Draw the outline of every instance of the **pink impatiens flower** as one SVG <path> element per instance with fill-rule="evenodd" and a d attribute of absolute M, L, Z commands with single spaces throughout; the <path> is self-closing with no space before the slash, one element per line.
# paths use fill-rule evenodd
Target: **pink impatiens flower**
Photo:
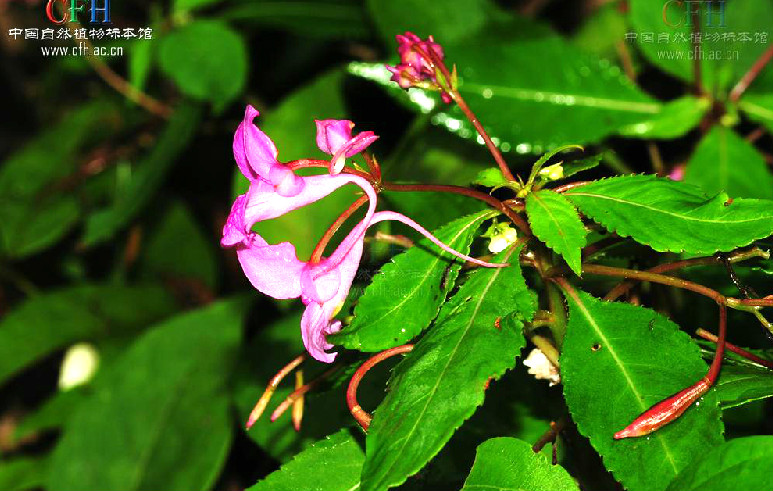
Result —
<path fill-rule="evenodd" d="M 396 220 L 414 228 L 444 250 L 454 255 L 482 266 L 499 267 L 506 265 L 483 262 L 455 251 L 441 242 L 407 216 L 388 211 L 376 212 L 377 192 L 365 178 L 348 174 L 329 174 L 310 176 L 296 176 L 290 168 L 277 161 L 278 152 L 273 142 L 251 122 L 258 112 L 248 106 L 244 120 L 237 130 L 234 141 L 234 155 L 241 171 L 250 181 L 249 190 L 235 200 L 223 231 L 221 246 L 236 248 L 238 259 L 247 278 L 255 288 L 265 294 L 278 299 L 301 298 L 306 306 L 301 323 L 302 338 L 307 351 L 317 360 L 328 363 L 335 359 L 336 354 L 327 352 L 333 347 L 324 336 L 339 331 L 341 323 L 334 318 L 347 296 L 361 259 L 366 229 L 373 224 L 385 220 Z M 354 184 L 360 187 L 368 197 L 369 205 L 365 216 L 350 232 L 330 256 L 321 258 L 318 262 L 302 261 L 297 258 L 295 247 L 289 242 L 270 244 L 251 228 L 258 222 L 275 218 L 319 200 L 346 184 Z M 322 125 L 329 134 L 322 138 L 318 135 L 318 144 L 323 151 L 332 150 L 346 156 L 347 149 L 365 148 L 376 137 L 371 133 L 353 144 L 363 134 L 351 139 L 351 122 L 324 121 Z"/>
<path fill-rule="evenodd" d="M 378 138 L 372 131 L 367 131 L 360 133 L 355 137 L 351 136 L 354 123 L 348 120 L 315 120 L 317 128 L 317 134 L 316 139 L 318 147 L 324 152 L 333 155 L 330 164 L 329 170 L 331 174 L 337 174 L 342 171 L 345 163 L 345 158 L 353 156 L 361 152 L 371 144 Z"/>

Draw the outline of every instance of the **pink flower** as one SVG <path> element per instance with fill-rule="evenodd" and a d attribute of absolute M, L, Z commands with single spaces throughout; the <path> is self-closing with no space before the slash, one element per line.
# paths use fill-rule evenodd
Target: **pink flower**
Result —
<path fill-rule="evenodd" d="M 432 57 L 434 56 L 437 60 L 442 61 L 444 57 L 443 49 L 430 35 L 426 42 L 413 33 L 407 32 L 403 35 L 396 35 L 401 62 L 394 67 L 387 65 L 386 67 L 393 75 L 391 79 L 399 84 L 400 88 L 420 87 L 424 81 L 430 81 L 432 85 L 439 86 Z M 451 98 L 445 91 L 440 91 L 444 102 L 450 102 Z"/>
<path fill-rule="evenodd" d="M 367 131 L 360 133 L 355 137 L 351 136 L 354 123 L 348 120 L 315 120 L 317 128 L 317 134 L 316 139 L 318 147 L 324 152 L 333 155 L 330 164 L 329 170 L 331 174 L 337 174 L 341 172 L 345 163 L 345 158 L 353 156 L 361 152 L 376 140 L 379 137 L 371 131 Z"/>
<path fill-rule="evenodd" d="M 274 185 L 278 193 L 284 196 L 292 196 L 302 191 L 303 181 L 293 173 L 291 169 L 277 161 L 278 152 L 274 142 L 253 123 L 254 118 L 260 114 L 253 106 L 248 105 L 245 110 L 244 118 L 238 127 L 234 135 L 233 148 L 234 157 L 241 172 L 251 181 L 261 180 Z"/>

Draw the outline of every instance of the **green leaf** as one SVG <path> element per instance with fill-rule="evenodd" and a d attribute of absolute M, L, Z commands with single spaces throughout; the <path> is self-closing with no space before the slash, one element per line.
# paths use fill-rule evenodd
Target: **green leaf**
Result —
<path fill-rule="evenodd" d="M 181 201 L 175 201 L 164 212 L 157 227 L 149 238 L 142 255 L 140 263 L 143 275 L 156 280 L 181 279 L 195 279 L 210 289 L 215 289 L 217 276 L 217 261 L 210 236 L 205 236 L 186 206 Z"/>
<path fill-rule="evenodd" d="M 690 96 L 685 96 L 678 99 L 665 103 L 657 115 L 647 120 L 629 125 L 620 129 L 618 133 L 622 135 L 640 138 L 674 138 L 682 136 L 697 126 L 711 106 L 710 100 L 706 98 L 697 98 Z"/>
<path fill-rule="evenodd" d="M 81 405 L 65 427 L 63 436 L 53 452 L 47 487 L 53 489 L 104 490 L 109 489 L 136 490 L 142 489 L 189 490 L 211 488 L 227 456 L 232 432 L 226 387 L 248 303 L 242 299 L 217 302 L 205 308 L 180 315 L 151 329 L 125 352 L 104 376 L 95 381 L 94 395 Z"/>
<path fill-rule="evenodd" d="M 169 314 L 174 308 L 174 300 L 160 287 L 129 287 L 109 285 L 86 285 L 55 291 L 31 298 L 3 318 L 0 324 L 0 384 L 15 373 L 55 350 L 76 342 L 135 331 Z"/>
<path fill-rule="evenodd" d="M 700 29 L 702 37 L 701 48 L 701 79 L 707 93 L 726 93 L 728 88 L 739 80 L 767 48 L 767 44 L 754 39 L 756 33 L 767 32 L 773 21 L 773 4 L 752 0 L 736 0 L 722 4 L 725 11 L 724 27 L 720 25 L 720 16 L 716 13 L 710 17 L 712 25 L 708 25 L 707 14 L 708 3 L 699 5 Z M 640 37 L 633 43 L 650 62 L 669 73 L 689 82 L 694 80 L 694 58 L 693 47 L 690 41 L 691 27 L 682 18 L 690 5 L 674 2 L 669 4 L 647 0 L 631 0 L 630 7 L 632 30 Z M 767 77 L 754 83 L 758 87 L 770 87 Z M 653 41 L 641 40 L 642 33 L 653 33 Z M 742 32 L 751 36 L 751 41 L 745 41 L 739 36 Z M 717 12 L 720 3 L 714 3 L 711 7 Z M 723 39 L 726 34 L 733 34 L 733 39 Z M 658 36 L 664 36 L 662 41 Z M 718 38 L 711 37 L 718 34 Z"/>
<path fill-rule="evenodd" d="M 128 225 L 152 198 L 181 153 L 193 137 L 201 116 L 201 108 L 191 104 L 183 104 L 175 110 L 174 114 L 151 151 L 137 166 L 123 192 L 118 195 L 112 205 L 89 216 L 82 239 L 83 246 L 91 246 L 103 242 Z"/>
<path fill-rule="evenodd" d="M 443 45 L 457 41 L 466 36 L 476 32 L 486 25 L 498 12 L 497 6 L 489 0 L 447 0 L 441 3 L 418 0 L 367 0 L 367 4 L 376 27 L 383 37 L 388 47 L 396 48 L 395 35 L 409 31 L 415 33 L 423 39 L 430 35 L 434 36 L 435 40 Z"/>
<path fill-rule="evenodd" d="M 587 232 L 575 208 L 567 198 L 551 190 L 545 189 L 529 194 L 526 199 L 526 210 L 530 225 L 536 237 L 564 258 L 570 267 L 577 275 L 581 275 L 581 250 L 586 244 L 586 238 Z"/>
<path fill-rule="evenodd" d="M 80 216 L 80 208 L 77 197 L 66 185 L 67 178 L 76 172 L 81 160 L 77 157 L 87 144 L 105 137 L 122 126 L 122 120 L 115 106 L 102 100 L 98 100 L 66 115 L 60 121 L 32 140 L 0 166 L 0 194 L 4 203 L 0 208 L 0 254 L 13 258 L 22 258 L 40 251 L 62 238 L 77 222 Z"/>
<path fill-rule="evenodd" d="M 401 192 L 383 191 L 379 197 L 385 204 L 385 208 L 402 213 L 410 217 L 427 229 L 436 229 L 462 216 L 482 211 L 487 205 L 476 199 L 454 193 L 432 192 Z M 414 230 L 408 227 L 404 227 L 405 231 L 421 238 Z M 381 222 L 385 225 L 393 226 L 400 226 L 389 222 Z"/>
<path fill-rule="evenodd" d="M 738 104 L 740 109 L 744 111 L 751 119 L 763 125 L 773 134 L 773 95 L 769 94 L 747 94 L 742 97 Z"/>
<path fill-rule="evenodd" d="M 506 186 L 509 182 L 504 176 L 498 167 L 484 169 L 479 172 L 475 179 L 471 182 L 482 186 L 495 188 L 497 187 Z"/>
<path fill-rule="evenodd" d="M 351 491 L 359 488 L 360 473 L 364 459 L 364 452 L 360 444 L 351 434 L 349 430 L 344 429 L 318 442 L 299 454 L 292 460 L 264 479 L 248 489 L 248 491 L 297 491 L 302 489 L 306 491 Z"/>
<path fill-rule="evenodd" d="M 773 176 L 762 156 L 753 146 L 730 129 L 717 124 L 701 141 L 686 166 L 684 181 L 701 187 L 706 193 L 713 194 L 723 191 L 734 198 L 773 198 Z"/>
<path fill-rule="evenodd" d="M 502 437 L 489 439 L 478 447 L 475 462 L 469 476 L 461 491 L 509 491 L 518 490 L 541 491 L 579 491 L 579 488 L 570 475 L 562 467 L 553 465 L 544 454 L 534 453 L 529 443 L 513 438 Z"/>
<path fill-rule="evenodd" d="M 731 440 L 711 450 L 705 454 L 696 453 L 696 459 L 674 479 L 668 487 L 668 491 L 725 491 L 731 489 L 744 489 L 767 490 L 773 489 L 769 477 L 773 471 L 773 462 L 770 457 L 773 453 L 773 436 L 752 436 Z"/>
<path fill-rule="evenodd" d="M 24 458 L 16 458 L 16 459 L 0 461 L 0 488 L 4 491 L 24 491 L 34 489 L 41 489 L 45 483 L 44 481 L 46 466 L 46 461 L 42 459 Z"/>
<path fill-rule="evenodd" d="M 728 251 L 773 234 L 773 202 L 767 200 L 747 199 L 737 199 L 730 201 L 724 192 L 710 199 L 697 187 L 681 182 L 645 175 L 634 175 L 605 179 L 572 189 L 564 193 L 583 214 L 622 236 L 629 236 L 639 243 L 648 245 L 657 251 L 687 252 L 698 254 L 711 254 L 718 251 Z"/>
<path fill-rule="evenodd" d="M 722 425 L 715 395 L 711 391 L 675 421 L 644 438 L 613 440 L 613 434 L 626 426 L 649 407 L 704 377 L 707 368 L 701 357 L 699 347 L 670 320 L 651 310 L 623 303 L 603 302 L 581 291 L 566 293 L 570 316 L 560 360 L 566 402 L 580 432 L 587 437 L 602 457 L 606 468 L 630 491 L 659 491 L 665 489 L 671 479 L 697 455 L 722 442 Z"/>
<path fill-rule="evenodd" d="M 346 119 L 347 115 L 341 90 L 342 74 L 339 69 L 327 73 L 289 95 L 273 112 L 257 117 L 255 122 L 275 143 L 283 161 L 306 158 L 329 158 L 316 147 L 316 129 L 313 119 Z M 258 223 L 255 228 L 266 241 L 272 244 L 290 240 L 295 246 L 299 259 L 308 259 L 317 243 L 331 224 L 357 198 L 356 191 L 360 189 L 352 185 L 340 189 L 322 200 L 276 219 Z M 248 182 L 234 163 L 234 196 L 246 192 Z M 368 128 L 356 128 L 364 131 Z"/>
<path fill-rule="evenodd" d="M 174 0 L 174 12 L 177 14 L 184 13 L 214 4 L 218 3 L 223 0 Z"/>
<path fill-rule="evenodd" d="M 556 35 L 550 34 L 529 38 L 519 32 L 520 25 L 509 28 L 492 29 L 484 35 L 468 39 L 461 45 L 444 45 L 447 61 L 456 64 L 459 74 L 459 91 L 502 151 L 514 150 L 518 153 L 541 153 L 550 148 L 568 144 L 580 144 L 596 142 L 633 124 L 659 119 L 666 106 L 642 92 L 622 74 L 620 68 L 574 48 Z M 457 106 L 442 104 L 436 93 L 414 89 L 403 91 L 390 81 L 391 75 L 383 66 L 357 64 L 350 67 L 352 74 L 374 81 L 388 89 L 392 95 L 410 100 L 412 107 L 424 113 L 433 112 L 432 122 L 466 139 L 477 139 L 477 132 Z M 480 56 L 480 46 L 486 46 L 486 56 Z M 562 60 L 562 63 L 546 63 L 545 60 Z"/>
<path fill-rule="evenodd" d="M 730 364 L 726 363 L 723 366 L 715 388 L 716 395 L 719 400 L 721 409 L 727 409 L 773 396 L 773 372 L 768 369 L 755 366 Z"/>
<path fill-rule="evenodd" d="M 247 48 L 241 36 L 222 22 L 206 20 L 197 20 L 166 35 L 161 41 L 159 48 L 159 62 L 161 70 L 176 83 L 182 92 L 193 98 L 212 102 L 217 110 L 221 109 L 241 93 L 246 83 L 248 70 L 248 57 Z"/>
<path fill-rule="evenodd" d="M 224 20 L 252 25 L 280 28 L 307 37 L 358 39 L 370 38 L 371 34 L 369 22 L 364 12 L 365 8 L 360 1 L 345 1 L 335 0 L 315 1 L 312 6 L 307 0 L 284 0 L 280 2 L 268 0 L 269 1 L 250 1 L 235 5 L 222 12 L 219 17 Z"/>
<path fill-rule="evenodd" d="M 509 328 L 496 322 L 513 311 L 522 319 L 531 320 L 536 308 L 536 300 L 523 279 L 517 258 L 522 248 L 512 247 L 495 257 L 495 261 L 512 263 L 508 268 L 488 268 L 475 271 L 454 297 L 444 305 L 434 326 L 394 370 L 389 392 L 377 410 L 367 435 L 366 456 L 362 477 L 362 491 L 384 490 L 398 485 L 417 472 L 441 449 L 465 420 L 483 403 L 486 380 L 498 378 L 515 364 L 516 357 L 525 344 L 519 319 L 514 322 L 518 329 Z M 413 316 L 401 317 L 403 322 L 410 323 Z"/>
<path fill-rule="evenodd" d="M 25 415 L 23 419 L 15 429 L 15 440 L 19 441 L 36 433 L 61 428 L 80 403 L 87 399 L 87 386 L 78 386 L 65 391 L 59 391 L 48 399 L 38 408 L 34 412 Z"/>
<path fill-rule="evenodd" d="M 154 45 L 152 40 L 143 40 L 135 40 L 129 47 L 128 65 L 129 79 L 130 85 L 140 91 L 144 91 L 147 79 L 151 71 Z"/>
<path fill-rule="evenodd" d="M 585 19 L 571 38 L 574 45 L 588 52 L 592 52 L 603 59 L 615 60 L 619 58 L 618 44 L 625 39 L 625 34 L 629 31 L 628 20 L 619 3 L 611 2 L 598 6 L 590 16 Z M 641 69 L 637 59 L 633 57 L 632 62 L 636 73 Z"/>
<path fill-rule="evenodd" d="M 563 180 L 578 173 L 597 167 L 604 158 L 604 154 L 599 154 L 593 156 L 568 162 L 563 164 Z"/>
<path fill-rule="evenodd" d="M 384 265 L 360 298 L 354 312 L 354 318 L 349 326 L 328 338 L 331 342 L 362 351 L 378 351 L 406 343 L 426 328 L 436 316 L 447 295 L 453 287 L 462 264 L 460 260 L 448 253 L 440 250 L 424 238 L 417 245 L 394 257 L 392 261 Z M 467 253 L 481 223 L 494 214 L 487 210 L 460 218 L 433 232 L 437 238 L 458 252 Z"/>

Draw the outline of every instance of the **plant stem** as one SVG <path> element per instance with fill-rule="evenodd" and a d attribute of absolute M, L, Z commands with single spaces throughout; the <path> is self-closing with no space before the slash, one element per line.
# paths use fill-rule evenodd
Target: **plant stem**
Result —
<path fill-rule="evenodd" d="M 363 195 L 355 201 L 331 224 L 315 247 L 311 255 L 309 262 L 313 264 L 320 262 L 323 253 L 328 243 L 346 220 L 350 217 L 364 204 L 368 201 L 368 195 Z"/>
<path fill-rule="evenodd" d="M 569 190 L 582 186 L 586 185 L 591 183 L 593 181 L 577 181 L 565 184 L 552 189 L 555 193 L 563 193 Z"/>
<path fill-rule="evenodd" d="M 329 162 L 325 160 L 309 159 L 302 159 L 288 162 L 285 164 L 292 170 L 303 168 L 329 168 Z M 345 167 L 341 172 L 348 174 L 355 175 L 367 180 L 372 183 L 374 181 L 374 177 L 368 173 L 347 167 Z"/>
<path fill-rule="evenodd" d="M 773 362 L 764 359 L 746 350 L 728 342 L 725 342 L 726 349 L 739 355 L 753 362 L 773 370 Z M 701 328 L 696 330 L 696 334 L 706 340 L 716 343 L 718 342 L 717 336 Z"/>
<path fill-rule="evenodd" d="M 452 86 L 452 75 L 443 61 L 431 50 L 427 51 L 419 49 L 419 53 L 426 59 L 430 61 L 435 67 L 439 69 L 446 81 L 446 86 L 453 88 L 448 93 L 467 118 L 473 125 L 478 133 L 481 137 L 500 169 L 504 177 L 509 181 L 516 181 L 515 177 L 510 170 L 501 153 L 484 128 L 477 117 L 468 105 L 458 90 Z"/>
<path fill-rule="evenodd" d="M 257 421 L 264 411 L 267 405 L 280 382 L 306 359 L 307 355 L 303 353 L 292 360 L 278 371 L 270 380 L 267 387 L 250 414 L 245 428 L 249 429 Z"/>
<path fill-rule="evenodd" d="M 717 261 L 715 257 L 703 257 L 662 264 L 649 269 L 646 271 L 652 273 L 662 273 L 687 267 L 710 264 L 716 264 Z M 623 281 L 614 287 L 603 299 L 607 301 L 615 301 L 621 296 L 627 293 L 636 283 L 632 281 Z"/>
<path fill-rule="evenodd" d="M 301 395 L 293 404 L 291 415 L 293 426 L 296 431 L 300 432 L 304 409 L 304 399 Z M 295 391 L 300 389 L 304 386 L 303 370 L 301 369 L 295 372 Z"/>
<path fill-rule="evenodd" d="M 400 184 L 384 182 L 382 185 L 383 189 L 393 191 L 403 192 L 408 191 L 431 192 L 448 192 L 463 195 L 483 201 L 504 214 L 527 236 L 531 236 L 532 232 L 527 222 L 501 201 L 488 194 L 465 187 L 452 185 L 420 184 Z"/>
<path fill-rule="evenodd" d="M 558 420 L 550 423 L 550 429 L 542 435 L 532 447 L 533 452 L 536 453 L 540 452 L 545 445 L 552 442 L 555 442 L 559 434 L 568 423 L 568 421 L 565 415 Z"/>
<path fill-rule="evenodd" d="M 566 330 L 566 314 L 564 300 L 559 290 L 552 283 L 547 283 L 546 285 L 549 307 L 553 317 L 554 321 L 550 326 L 555 341 L 559 350 L 562 348 L 564 338 Z"/>
<path fill-rule="evenodd" d="M 700 43 L 700 22 L 699 11 L 687 7 L 690 11 L 692 31 L 691 44 L 694 57 L 693 65 L 694 85 L 695 93 L 700 96 L 704 94 L 704 88 L 702 83 L 701 68 L 701 62 L 699 54 L 701 48 Z"/>
<path fill-rule="evenodd" d="M 354 374 L 351 379 L 346 394 L 346 401 L 352 415 L 365 432 L 366 432 L 372 419 L 371 415 L 361 408 L 357 401 L 356 395 L 359 384 L 366 373 L 375 365 L 393 356 L 410 352 L 415 345 L 407 344 L 388 349 L 378 353 L 363 363 Z"/>
<path fill-rule="evenodd" d="M 334 373 L 341 369 L 341 366 L 333 366 L 318 377 L 297 389 L 288 396 L 275 410 L 270 417 L 270 421 L 273 422 L 277 420 L 285 411 L 312 389 L 318 385 L 324 380 Z"/>
<path fill-rule="evenodd" d="M 733 88 L 730 93 L 729 98 L 730 102 L 737 102 L 756 78 L 762 70 L 769 62 L 773 56 L 773 45 L 771 45 L 755 62 L 752 66 L 742 77 Z"/>

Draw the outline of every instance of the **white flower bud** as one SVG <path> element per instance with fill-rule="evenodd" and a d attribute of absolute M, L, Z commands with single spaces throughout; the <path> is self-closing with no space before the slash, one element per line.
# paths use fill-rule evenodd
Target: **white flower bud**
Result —
<path fill-rule="evenodd" d="M 552 364 L 541 350 L 535 347 L 530 353 L 527 358 L 523 361 L 524 365 L 529 368 L 528 373 L 535 376 L 536 380 L 549 380 L 549 386 L 555 385 L 561 382 L 560 374 L 557 368 Z"/>
<path fill-rule="evenodd" d="M 91 345 L 86 343 L 80 343 L 70 347 L 66 353 L 60 371 L 60 375 L 58 385 L 61 390 L 65 391 L 88 382 L 93 378 L 99 363 L 99 355 L 95 348 Z"/>
<path fill-rule="evenodd" d="M 489 251 L 496 254 L 507 248 L 517 240 L 517 231 L 513 228 L 506 224 L 500 224 L 496 226 L 496 230 L 490 236 L 490 242 L 488 246 Z"/>

